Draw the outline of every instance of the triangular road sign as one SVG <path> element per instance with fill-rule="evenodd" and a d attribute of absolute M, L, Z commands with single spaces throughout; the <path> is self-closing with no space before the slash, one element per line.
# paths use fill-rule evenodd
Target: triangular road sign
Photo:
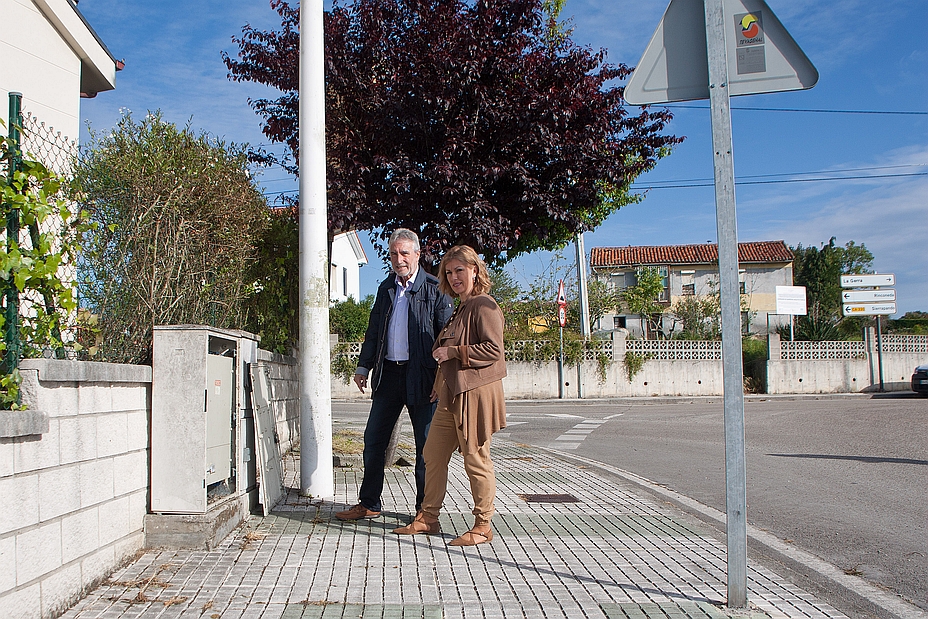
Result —
<path fill-rule="evenodd" d="M 777 18 L 764 0 L 725 0 L 726 44 L 730 95 L 755 94 L 812 88 L 818 79 L 818 72 Z M 656 104 L 709 98 L 705 13 L 703 0 L 672 0 L 625 89 L 624 99 L 632 105 Z"/>

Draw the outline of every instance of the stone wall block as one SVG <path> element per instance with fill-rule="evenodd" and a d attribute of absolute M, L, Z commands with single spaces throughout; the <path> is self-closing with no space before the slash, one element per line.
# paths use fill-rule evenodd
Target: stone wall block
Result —
<path fill-rule="evenodd" d="M 61 465 L 90 460 L 97 458 L 97 421 L 94 416 L 84 415 L 85 416 L 60 418 L 59 422 L 61 453 Z"/>
<path fill-rule="evenodd" d="M 114 497 L 132 493 L 138 490 L 147 488 L 148 482 L 148 455 L 144 450 L 121 455 L 114 458 Z"/>
<path fill-rule="evenodd" d="M 97 456 L 101 458 L 126 453 L 128 449 L 128 415 L 123 412 L 108 413 L 97 416 Z"/>
<path fill-rule="evenodd" d="M 38 475 L 39 485 L 39 515 L 40 521 L 45 522 L 69 512 L 75 511 L 80 508 L 80 470 L 78 465 L 60 467 L 40 471 Z"/>
<path fill-rule="evenodd" d="M 53 571 L 62 565 L 62 550 L 61 527 L 60 522 L 56 520 L 51 523 L 16 534 L 16 563 L 17 585 L 23 585 Z"/>
<path fill-rule="evenodd" d="M 100 544 L 99 540 L 100 536 L 99 507 L 93 507 L 66 516 L 61 520 L 62 538 L 62 562 L 69 563 L 96 550 Z"/>
<path fill-rule="evenodd" d="M 111 395 L 111 410 L 117 411 L 146 410 L 148 403 L 148 396 L 147 389 L 142 388 L 137 384 L 128 383 L 126 384 L 116 384 L 110 385 L 108 390 Z"/>
<path fill-rule="evenodd" d="M 88 587 L 97 580 L 112 572 L 118 566 L 114 546 L 110 545 L 102 548 L 91 554 L 84 557 L 80 562 L 82 577 L 82 583 L 83 587 Z"/>
<path fill-rule="evenodd" d="M 148 488 L 147 485 L 142 489 L 129 495 L 129 530 L 142 532 L 144 524 L 144 519 L 148 511 Z"/>
<path fill-rule="evenodd" d="M 147 409 L 129 411 L 126 413 L 127 419 L 127 451 L 146 450 L 149 446 L 149 417 Z"/>
<path fill-rule="evenodd" d="M 100 541 L 101 545 L 107 545 L 131 533 L 130 522 L 130 498 L 128 496 L 115 499 L 100 507 Z"/>
<path fill-rule="evenodd" d="M 15 591 L 0 593 L 0 609 L 4 614 L 5 617 L 20 619 L 41 619 L 41 607 L 40 603 L 41 595 L 41 589 L 39 583 L 35 583 L 34 585 Z"/>
<path fill-rule="evenodd" d="M 59 420 L 55 418 L 49 418 L 49 432 L 38 436 L 23 437 L 15 440 L 14 471 L 20 473 L 58 466 L 60 463 Z"/>
<path fill-rule="evenodd" d="M 78 391 L 78 409 L 80 413 L 88 413 L 107 412 L 115 410 L 112 405 L 112 397 L 110 385 L 101 383 L 90 383 L 81 385 Z"/>
<path fill-rule="evenodd" d="M 13 475 L 14 471 L 15 452 L 16 450 L 15 444 L 18 439 L 6 438 L 0 438 L 0 478 Z"/>
<path fill-rule="evenodd" d="M 11 535 L 4 538 L 0 538 L 0 592 L 9 590 L 15 587 L 16 583 L 16 571 L 15 567 L 16 563 L 15 554 L 15 536 Z"/>
<path fill-rule="evenodd" d="M 79 599 L 83 590 L 81 569 L 78 562 L 64 567 L 51 574 L 40 583 L 42 613 L 44 617 L 51 617 L 60 615 Z"/>
<path fill-rule="evenodd" d="M 0 478 L 0 497 L 3 497 L 4 504 L 0 512 L 0 535 L 22 528 L 39 523 L 39 474 L 26 474 Z"/>
<path fill-rule="evenodd" d="M 114 475 L 113 460 L 108 458 L 88 462 L 80 464 L 80 479 L 81 507 L 85 508 L 114 499 Z"/>

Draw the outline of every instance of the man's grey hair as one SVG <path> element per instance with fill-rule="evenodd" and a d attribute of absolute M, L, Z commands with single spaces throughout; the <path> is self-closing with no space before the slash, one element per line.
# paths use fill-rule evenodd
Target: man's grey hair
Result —
<path fill-rule="evenodd" d="M 416 251 L 420 251 L 420 243 L 418 235 L 411 230 L 403 228 L 399 228 L 392 233 L 387 246 L 391 249 L 395 243 L 399 241 L 408 241 L 414 244 Z"/>

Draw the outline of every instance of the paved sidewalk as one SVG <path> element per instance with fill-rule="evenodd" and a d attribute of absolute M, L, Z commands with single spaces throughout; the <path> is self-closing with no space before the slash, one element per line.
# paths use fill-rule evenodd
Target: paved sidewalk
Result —
<path fill-rule="evenodd" d="M 454 456 L 440 535 L 397 536 L 391 529 L 407 522 L 415 499 L 411 467 L 391 467 L 387 473 L 383 515 L 376 520 L 342 523 L 332 514 L 355 502 L 361 477 L 359 468 L 336 468 L 336 502 L 311 500 L 298 496 L 298 460 L 286 458 L 288 494 L 268 518 L 254 517 L 213 551 L 148 551 L 64 614 L 64 619 L 169 618 L 251 619 L 370 618 L 384 619 L 559 618 L 620 619 L 720 619 L 726 617 L 726 547 L 700 528 L 630 485 L 623 485 L 549 451 L 495 439 L 492 451 L 498 479 L 497 514 L 493 521 L 496 537 L 491 543 L 469 548 L 449 547 L 448 542 L 471 526 L 469 486 L 458 455 Z M 748 565 L 750 611 L 737 616 L 808 619 L 841 618 L 845 616 L 761 566 Z"/>

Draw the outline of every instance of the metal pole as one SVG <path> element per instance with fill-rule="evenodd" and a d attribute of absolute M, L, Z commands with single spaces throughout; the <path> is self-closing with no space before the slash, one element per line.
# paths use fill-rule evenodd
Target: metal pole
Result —
<path fill-rule="evenodd" d="M 5 330 L 4 335 L 6 346 L 2 370 L 4 374 L 11 374 L 18 369 L 21 352 L 21 344 L 19 334 L 19 294 L 11 275 L 6 283 L 5 298 Z M 11 149 L 9 162 L 8 175 L 11 182 L 21 163 L 21 146 L 20 148 L 22 122 L 21 109 L 22 94 L 18 92 L 9 92 L 8 135 Z M 20 228 L 20 211 L 10 205 L 7 221 L 6 234 L 8 250 L 12 251 L 14 246 L 18 245 Z"/>
<path fill-rule="evenodd" d="M 559 327 L 560 335 L 560 346 L 558 364 L 559 395 L 560 400 L 565 398 L 564 377 L 564 365 L 563 342 L 563 327 Z"/>
<path fill-rule="evenodd" d="M 884 392 L 884 381 L 883 372 L 882 351 L 881 324 L 881 315 L 876 315 L 877 341 L 877 355 L 878 361 L 879 383 L 879 388 L 880 392 Z"/>
<path fill-rule="evenodd" d="M 746 506 L 746 479 L 744 441 L 744 411 L 740 299 L 738 277 L 738 249 L 727 58 L 725 37 L 726 25 L 723 0 L 705 0 L 705 13 L 716 198 L 721 305 L 726 475 L 727 544 L 728 550 L 728 606 L 734 608 L 747 607 Z"/>
<path fill-rule="evenodd" d="M 334 478 L 332 454 L 330 360 L 327 265 L 328 248 L 326 190 L 323 0 L 303 0 L 300 7 L 299 167 L 300 171 L 299 186 L 300 195 L 299 218 L 300 370 L 301 494 L 325 498 L 334 497 Z"/>
<path fill-rule="evenodd" d="M 579 304 L 581 335 L 583 340 L 583 352 L 578 363 L 577 368 L 578 398 L 583 398 L 585 394 L 582 368 L 585 357 L 587 343 L 591 335 L 591 331 L 589 307 L 585 251 L 583 237 L 583 232 L 578 232 L 575 238 L 579 293 Z"/>

